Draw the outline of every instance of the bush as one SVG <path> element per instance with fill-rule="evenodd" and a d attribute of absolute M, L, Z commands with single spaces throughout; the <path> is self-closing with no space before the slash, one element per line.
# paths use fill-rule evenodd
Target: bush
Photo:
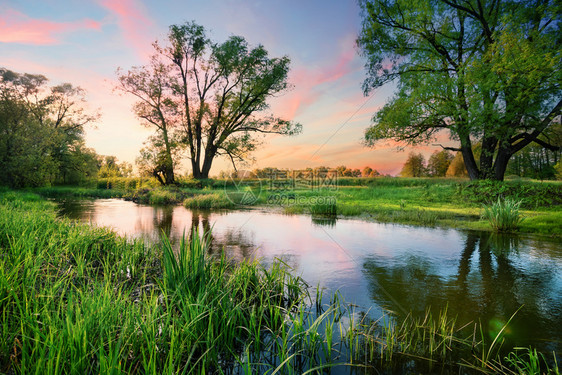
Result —
<path fill-rule="evenodd" d="M 561 185 L 555 182 L 551 183 L 545 183 L 505 181 L 506 182 L 498 181 L 482 180 L 484 181 L 473 181 L 467 184 L 459 184 L 457 187 L 457 193 L 461 199 L 467 201 L 475 203 L 488 204 L 497 200 L 501 197 L 522 202 L 520 206 L 530 208 L 543 207 L 562 204 L 562 192 Z"/>
<path fill-rule="evenodd" d="M 159 182 L 155 178 L 123 177 L 110 177 L 106 178 L 99 178 L 97 181 L 97 189 L 109 189 L 128 190 L 132 190 L 142 188 L 153 188 L 161 186 Z"/>

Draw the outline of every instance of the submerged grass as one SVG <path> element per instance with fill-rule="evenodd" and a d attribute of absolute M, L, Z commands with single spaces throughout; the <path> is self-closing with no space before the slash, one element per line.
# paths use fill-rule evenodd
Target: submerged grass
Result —
<path fill-rule="evenodd" d="M 52 204 L 31 193 L 0 191 L 0 367 L 1 373 L 131 373 L 138 374 L 183 373 L 189 374 L 216 373 L 248 374 L 255 373 L 284 374 L 323 373 L 336 366 L 357 366 L 375 371 L 411 367 L 412 360 L 418 365 L 461 367 L 483 373 L 516 371 L 529 368 L 557 374 L 557 367 L 548 368 L 540 354 L 515 352 L 502 359 L 492 347 L 498 344 L 464 338 L 454 319 L 442 312 L 435 319 L 430 313 L 424 318 L 388 318 L 375 322 L 355 312 L 338 294 L 326 296 L 330 303 L 323 304 L 321 290 L 316 293 L 316 308 L 313 312 L 307 286 L 301 278 L 293 276 L 281 260 L 267 268 L 256 262 L 232 263 L 223 256 L 213 258 L 207 255 L 208 237 L 195 233 L 176 248 L 164 237 L 161 247 L 148 246 L 140 241 L 129 241 L 104 228 L 96 228 L 56 218 Z"/>

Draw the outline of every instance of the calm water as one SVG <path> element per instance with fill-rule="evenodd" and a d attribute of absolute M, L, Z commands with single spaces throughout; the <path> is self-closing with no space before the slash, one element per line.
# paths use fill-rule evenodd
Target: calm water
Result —
<path fill-rule="evenodd" d="M 190 210 L 180 207 L 155 207 L 114 199 L 101 200 L 66 200 L 58 203 L 61 215 L 91 223 L 111 227 L 122 235 L 145 238 L 156 243 L 162 231 L 175 241 L 194 227 L 212 230 L 212 251 L 217 252 L 223 249 L 229 257 L 236 259 L 258 259 L 267 264 L 280 257 L 312 286 L 320 285 L 330 291 L 340 290 L 346 301 L 356 304 L 376 318 L 385 310 L 401 313 L 410 311 L 422 315 L 428 305 L 437 310 L 445 307 L 463 323 L 480 320 L 492 336 L 521 305 L 522 307 L 508 328 L 509 339 L 514 345 L 536 346 L 543 350 L 562 352 L 562 244 L 546 239 L 494 235 L 486 233 L 374 223 L 357 220 L 316 220 L 307 215 L 287 215 L 261 210 L 243 210 L 216 212 Z"/>

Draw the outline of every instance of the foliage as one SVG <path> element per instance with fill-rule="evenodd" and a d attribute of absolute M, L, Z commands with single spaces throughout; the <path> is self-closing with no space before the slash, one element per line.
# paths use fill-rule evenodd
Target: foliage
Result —
<path fill-rule="evenodd" d="M 157 180 L 153 178 L 139 177 L 109 177 L 107 178 L 101 178 L 97 179 L 96 184 L 96 188 L 101 189 L 131 190 L 143 188 L 154 188 L 160 185 Z"/>
<path fill-rule="evenodd" d="M 425 160 L 422 154 L 420 153 L 417 154 L 412 152 L 409 155 L 400 173 L 400 177 L 422 177 L 427 175 L 427 169 L 425 165 Z"/>
<path fill-rule="evenodd" d="M 457 192 L 460 199 L 480 204 L 490 204 L 502 197 L 517 201 L 521 201 L 522 206 L 527 208 L 544 207 L 549 207 L 562 204 L 562 191 L 557 183 L 536 183 L 530 182 L 526 183 L 514 181 L 499 182 L 493 181 L 479 181 L 466 184 L 459 184 Z"/>
<path fill-rule="evenodd" d="M 164 145 L 166 165 L 169 171 L 173 163 L 170 138 L 172 133 L 179 133 L 179 138 L 188 150 L 194 179 L 208 178 L 214 158 L 224 154 L 236 169 L 236 162 L 244 162 L 260 142 L 256 135 L 270 133 L 290 135 L 300 131 L 300 125 L 264 113 L 268 108 L 267 99 L 288 89 L 287 79 L 290 61 L 288 57 L 270 58 L 262 44 L 251 48 L 243 37 L 232 36 L 222 43 L 213 42 L 208 38 L 204 27 L 191 22 L 179 25 L 171 25 L 165 45 L 155 44 L 155 52 L 148 66 L 133 68 L 125 73 L 119 72 L 120 89 L 137 97 L 135 112 L 145 123 L 157 128 Z"/>
<path fill-rule="evenodd" d="M 367 129 L 365 135 L 366 143 L 372 146 L 380 139 L 389 138 L 409 144 L 427 143 L 443 130 L 461 145 L 448 149 L 462 152 L 464 163 L 471 179 L 503 179 L 509 159 L 532 141 L 553 150 L 558 148 L 539 137 L 551 127 L 562 109 L 562 98 L 560 88 L 562 62 L 560 8 L 554 0 L 536 3 L 525 1 L 480 1 L 476 7 L 469 2 L 447 1 L 361 0 L 363 27 L 357 42 L 365 58 L 368 75 L 363 87 L 366 94 L 391 81 L 398 81 L 398 92 L 373 118 L 374 125 Z M 479 141 L 482 149 L 480 160 L 476 161 L 472 146 Z"/>
<path fill-rule="evenodd" d="M 116 156 L 99 156 L 99 168 L 97 176 L 99 178 L 132 177 L 132 167 L 128 162 L 118 163 Z"/>
<path fill-rule="evenodd" d="M 85 99 L 85 91 L 68 83 L 47 87 L 47 78 L 41 75 L 21 74 L 0 68 L 0 166 L 4 172 L 0 177 L 0 184 L 18 187 L 63 184 L 85 184 L 96 178 L 129 177 L 132 173 L 132 167 L 127 163 L 119 164 L 114 156 L 100 156 L 92 149 L 86 147 L 84 140 L 84 127 L 98 120 L 99 114 L 88 112 Z"/>
<path fill-rule="evenodd" d="M 539 139 L 548 143 L 560 147 L 557 149 L 549 149 L 537 144 L 529 144 L 517 154 L 513 156 L 508 165 L 506 173 L 510 175 L 540 179 L 556 179 L 556 165 L 561 160 L 562 152 L 562 126 L 559 121 L 540 135 Z"/>
<path fill-rule="evenodd" d="M 554 168 L 555 168 L 555 171 L 556 177 L 558 180 L 562 180 L 562 161 L 561 161 L 557 163 Z"/>
<path fill-rule="evenodd" d="M 174 171 L 178 164 L 181 154 L 181 149 L 175 135 L 171 134 L 167 136 L 167 141 L 161 136 L 155 136 L 149 137 L 148 141 L 144 143 L 145 147 L 140 150 L 140 156 L 136 159 L 136 163 L 139 169 L 140 175 L 154 177 L 159 181 L 161 185 L 169 185 L 177 183 Z"/>
<path fill-rule="evenodd" d="M 463 159 L 462 153 L 458 152 L 457 152 L 451 161 L 446 172 L 446 177 L 468 177 L 468 173 L 465 166 Z"/>
<path fill-rule="evenodd" d="M 519 208 L 520 210 L 521 201 L 516 201 L 508 199 L 499 199 L 490 206 L 485 206 L 482 216 L 489 221 L 493 229 L 498 232 L 514 231 L 523 219 L 520 216 Z"/>
<path fill-rule="evenodd" d="M 453 159 L 453 155 L 449 152 L 445 150 L 440 151 L 435 151 L 429 158 L 427 166 L 428 174 L 433 177 L 445 177 L 451 163 Z"/>

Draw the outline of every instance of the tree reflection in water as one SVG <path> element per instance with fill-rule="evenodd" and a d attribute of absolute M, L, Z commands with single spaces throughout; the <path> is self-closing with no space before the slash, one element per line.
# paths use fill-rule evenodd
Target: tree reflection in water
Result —
<path fill-rule="evenodd" d="M 440 274 L 439 266 L 430 258 L 430 254 L 419 255 L 419 253 L 391 262 L 386 259 L 370 258 L 363 263 L 363 271 L 368 281 L 372 299 L 389 310 L 398 313 L 411 311 L 415 316 L 422 316 L 428 307 L 435 312 L 447 307 L 451 316 L 456 316 L 460 324 L 480 321 L 490 337 L 494 337 L 515 311 L 522 307 L 508 327 L 506 337 L 512 345 L 536 345 L 550 351 L 554 350 L 559 351 L 561 347 L 559 340 L 562 335 L 562 311 L 559 295 L 548 295 L 547 291 L 552 290 L 556 282 L 556 275 L 550 268 L 541 267 L 540 260 L 529 263 L 530 259 L 521 259 L 518 249 L 518 238 L 513 236 L 478 232 L 469 232 L 466 236 L 464 248 L 458 261 L 456 274 L 448 272 L 446 277 Z M 552 342 L 546 346 L 536 338 L 552 338 Z M 556 308 L 545 309 L 545 306 L 556 306 Z"/>
<path fill-rule="evenodd" d="M 173 245 L 178 245 L 183 235 L 189 240 L 193 235 L 194 231 L 207 236 L 209 245 L 209 255 L 220 256 L 223 252 L 230 259 L 238 261 L 245 259 L 253 259 L 254 253 L 256 246 L 250 237 L 248 232 L 244 231 L 239 228 L 232 228 L 221 231 L 220 237 L 212 229 L 212 216 L 220 215 L 220 212 L 207 210 L 199 210 L 195 209 L 191 210 L 190 221 L 183 212 L 177 213 L 177 207 L 172 206 L 154 207 L 152 226 L 161 234 L 165 234 L 169 238 Z"/>

